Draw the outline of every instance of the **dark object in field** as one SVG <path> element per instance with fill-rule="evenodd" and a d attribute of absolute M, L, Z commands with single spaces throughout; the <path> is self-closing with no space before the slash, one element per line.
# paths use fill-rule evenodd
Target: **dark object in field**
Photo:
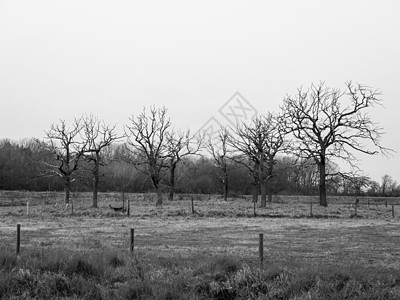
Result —
<path fill-rule="evenodd" d="M 109 203 L 109 207 L 115 211 L 118 212 L 122 211 L 120 212 L 125 212 L 125 208 L 123 206 L 121 207 L 114 207 L 110 204 Z"/>

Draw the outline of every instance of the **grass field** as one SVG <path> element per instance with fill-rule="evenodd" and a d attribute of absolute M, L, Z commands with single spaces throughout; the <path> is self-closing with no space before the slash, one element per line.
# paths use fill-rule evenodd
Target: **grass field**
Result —
<path fill-rule="evenodd" d="M 112 211 L 107 205 L 121 206 L 120 195 L 111 193 L 100 194 L 99 208 L 90 208 L 90 193 L 73 194 L 74 212 L 62 205 L 62 193 L 3 192 L 0 196 L 0 222 L 0 250 L 10 256 L 16 251 L 16 225 L 21 223 L 21 257 L 40 254 L 45 257 L 52 253 L 111 253 L 124 260 L 133 259 L 129 249 L 131 228 L 135 230 L 135 259 L 139 259 L 145 266 L 157 263 L 156 270 L 173 269 L 180 265 L 178 274 L 187 271 L 191 278 L 196 278 L 202 263 L 207 261 L 210 270 L 211 258 L 222 258 L 229 261 L 237 272 L 247 266 L 254 272 L 259 272 L 258 247 L 259 233 L 264 233 L 264 274 L 280 273 L 301 274 L 293 279 L 311 276 L 328 276 L 326 271 L 334 269 L 347 274 L 354 272 L 363 279 L 371 274 L 385 274 L 380 288 L 372 284 L 370 289 L 377 291 L 382 299 L 395 299 L 400 296 L 399 288 L 400 276 L 400 211 L 395 210 L 399 199 L 361 199 L 355 216 L 354 198 L 330 198 L 328 208 L 318 207 L 316 198 L 283 196 L 274 198 L 274 202 L 265 209 L 256 208 L 256 216 L 250 198 L 229 199 L 228 203 L 217 197 L 178 195 L 176 201 L 166 203 L 161 207 L 155 207 L 153 195 L 125 195 L 130 201 L 130 215 Z M 322 299 L 320 287 L 316 293 L 311 293 L 301 287 L 297 293 L 289 293 L 286 297 L 274 296 L 270 292 L 244 297 L 251 299 Z M 221 283 L 210 275 L 211 279 L 207 277 L 208 294 L 185 288 L 181 292 L 194 299 L 232 299 L 241 298 L 238 293 L 221 295 L 211 293 L 209 284 L 215 281 Z M 363 299 L 362 289 L 350 295 L 349 299 Z M 142 299 L 164 298 L 153 293 L 143 294 Z M 193 197 L 195 213 L 192 212 L 191 197 Z M 310 210 L 310 202 L 314 202 L 312 216 Z M 26 201 L 29 201 L 29 214 L 27 215 Z M 395 211 L 394 218 L 391 211 L 393 203 Z M 378 282 L 375 277 L 371 282 Z"/>

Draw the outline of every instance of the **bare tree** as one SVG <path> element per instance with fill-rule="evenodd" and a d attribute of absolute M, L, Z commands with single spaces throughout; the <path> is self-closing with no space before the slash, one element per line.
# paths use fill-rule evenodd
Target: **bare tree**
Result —
<path fill-rule="evenodd" d="M 396 193 L 398 189 L 398 185 L 396 181 L 392 178 L 392 176 L 385 174 L 382 178 L 381 190 L 382 196 L 392 196 Z"/>
<path fill-rule="evenodd" d="M 71 184 L 74 180 L 73 175 L 78 168 L 79 163 L 85 150 L 86 143 L 79 139 L 81 130 L 82 130 L 81 119 L 75 119 L 75 121 L 71 128 L 67 127 L 65 120 L 60 120 L 60 124 L 52 124 L 50 130 L 46 132 L 47 143 L 45 144 L 47 148 L 54 157 L 54 163 L 44 162 L 50 169 L 52 173 L 57 175 L 63 178 L 65 186 L 65 203 L 68 204 L 70 199 L 70 190 Z"/>
<path fill-rule="evenodd" d="M 365 176 L 359 176 L 356 175 L 352 176 L 336 176 L 338 181 L 337 186 L 341 188 L 343 194 L 348 194 L 359 195 L 363 194 L 363 188 L 369 187 L 371 183 L 371 181 L 369 177 Z M 333 180 L 330 177 L 329 180 Z"/>
<path fill-rule="evenodd" d="M 149 108 L 149 112 L 144 108 L 141 114 L 135 117 L 133 116 L 130 117 L 131 124 L 126 126 L 126 130 L 128 149 L 132 155 L 131 160 L 136 168 L 140 171 L 149 176 L 157 193 L 157 200 L 156 205 L 162 205 L 163 201 L 161 187 L 161 171 L 167 167 L 167 159 L 169 158 L 167 132 L 171 125 L 170 121 L 167 117 L 167 110 L 165 107 L 157 109 L 153 106 Z"/>
<path fill-rule="evenodd" d="M 234 155 L 234 160 L 246 166 L 252 175 L 254 187 L 253 192 L 253 201 L 257 201 L 258 195 L 258 186 L 261 186 L 261 207 L 266 207 L 266 196 L 268 193 L 268 198 L 271 203 L 272 199 L 272 194 L 270 185 L 268 181 L 274 176 L 274 166 L 276 163 L 276 157 L 279 152 L 284 150 L 286 145 L 285 132 L 282 127 L 281 116 L 274 114 L 268 113 L 264 116 L 259 116 L 254 118 L 250 124 L 243 124 L 236 128 L 235 135 L 230 142 L 231 146 L 240 154 L 235 157 Z"/>
<path fill-rule="evenodd" d="M 370 180 L 368 184 L 368 192 L 367 190 L 368 195 L 373 195 L 371 196 L 379 195 L 380 189 L 380 185 L 377 181 L 371 180 Z"/>
<path fill-rule="evenodd" d="M 262 179 L 261 177 L 263 173 L 264 163 L 265 157 L 263 151 L 263 133 L 261 129 L 261 119 L 257 117 L 253 119 L 252 124 L 248 126 L 245 124 L 238 125 L 229 138 L 229 146 L 233 148 L 233 152 L 231 156 L 232 160 L 246 167 L 251 178 L 253 189 L 252 188 L 253 202 L 256 203 L 258 199 L 258 192 Z"/>
<path fill-rule="evenodd" d="M 373 123 L 369 115 L 363 111 L 381 103 L 379 92 L 363 85 L 347 82 L 345 93 L 337 89 L 325 87 L 323 83 L 312 85 L 310 89 L 306 91 L 299 89 L 295 96 L 288 96 L 284 99 L 283 110 L 288 132 L 292 133 L 297 143 L 299 157 L 307 159 L 313 159 L 319 170 L 319 194 L 321 206 L 327 206 L 326 191 L 326 177 L 334 175 L 326 172 L 327 159 L 341 159 L 348 163 L 353 170 L 357 168 L 354 152 L 360 152 L 371 155 L 379 153 L 385 154 L 389 150 L 381 145 L 382 128 Z M 370 147 L 366 146 L 364 142 L 368 142 Z M 348 96 L 345 103 L 344 96 Z"/>
<path fill-rule="evenodd" d="M 228 142 L 230 137 L 229 130 L 226 128 L 221 128 L 218 132 L 218 136 L 213 140 L 212 137 L 208 137 L 208 140 L 206 145 L 209 153 L 211 154 L 214 166 L 219 169 L 221 174 L 218 176 L 223 185 L 223 197 L 225 201 L 227 201 L 229 184 L 228 180 L 228 161 L 232 151 L 229 148 Z"/>
<path fill-rule="evenodd" d="M 268 201 L 271 205 L 272 201 L 271 181 L 275 175 L 275 169 L 274 167 L 277 162 L 276 158 L 279 152 L 287 151 L 289 144 L 286 138 L 286 134 L 283 119 L 281 115 L 268 112 L 262 119 L 262 128 L 264 136 L 263 141 L 263 152 L 265 153 L 266 161 L 266 175 L 263 179 L 266 186 L 266 191 L 268 195 Z M 265 208 L 265 194 L 262 194 L 261 202 L 261 206 Z"/>
<path fill-rule="evenodd" d="M 104 150 L 114 142 L 121 138 L 116 134 L 115 125 L 105 124 L 105 122 L 96 117 L 90 115 L 82 117 L 82 124 L 83 128 L 82 137 L 86 142 L 87 146 L 85 150 L 85 159 L 92 164 L 90 172 L 92 176 L 92 187 L 93 191 L 92 202 L 92 206 L 96 208 L 98 207 L 98 192 L 100 173 L 100 166 L 105 166 L 108 162 L 103 154 Z"/>
<path fill-rule="evenodd" d="M 196 139 L 195 135 L 191 135 L 189 130 L 185 133 L 172 131 L 166 133 L 167 137 L 166 141 L 167 141 L 168 160 L 169 176 L 169 191 L 168 198 L 171 202 L 173 200 L 175 188 L 175 173 L 178 163 L 180 163 L 184 157 L 197 154 L 202 146 L 202 139 Z"/>

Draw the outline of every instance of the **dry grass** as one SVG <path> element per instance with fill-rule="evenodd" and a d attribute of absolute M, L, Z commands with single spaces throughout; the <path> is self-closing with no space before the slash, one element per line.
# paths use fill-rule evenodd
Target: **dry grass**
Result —
<path fill-rule="evenodd" d="M 126 195 L 131 204 L 131 215 L 112 211 L 107 205 L 122 206 L 120 194 L 104 193 L 100 195 L 99 208 L 91 208 L 90 193 L 73 193 L 74 213 L 62 204 L 63 194 L 56 193 L 0 192 L 0 298 L 9 299 L 238 299 L 400 299 L 400 216 L 392 217 L 391 204 L 397 204 L 398 199 L 362 199 L 355 218 L 353 205 L 355 198 L 330 198 L 328 208 L 318 207 L 316 198 L 295 196 L 275 197 L 273 203 L 264 209 L 257 208 L 255 217 L 250 197 L 231 199 L 227 202 L 217 197 L 194 195 L 178 195 L 177 201 L 168 202 L 162 207 L 154 207 L 155 195 Z M 259 272 L 258 249 L 258 233 L 264 233 L 264 271 Z M 21 254 L 17 259 L 15 255 L 17 224 L 21 224 Z M 129 253 L 130 229 L 135 228 L 135 255 Z M 191 198 L 194 197 L 195 213 L 192 213 Z M 312 218 L 310 215 L 310 201 L 314 202 Z M 26 205 L 29 200 L 29 216 Z"/>
<path fill-rule="evenodd" d="M 332 265 L 378 267 L 393 269 L 400 269 L 400 233 L 398 229 L 400 224 L 400 216 L 392 218 L 390 203 L 387 208 L 380 199 L 380 205 L 361 205 L 358 209 L 358 218 L 352 218 L 354 198 L 342 198 L 335 202 L 331 200 L 328 209 L 313 205 L 313 218 L 310 217 L 310 199 L 302 197 L 289 197 L 277 199 L 265 209 L 256 208 L 257 218 L 253 214 L 253 205 L 249 199 L 231 199 L 227 203 L 215 197 L 195 196 L 195 214 L 192 214 L 190 196 L 179 196 L 177 201 L 167 203 L 162 207 L 155 207 L 153 195 L 126 195 L 131 202 L 131 216 L 109 210 L 108 205 L 121 205 L 120 195 L 111 193 L 100 194 L 100 207 L 96 209 L 90 207 L 90 193 L 74 194 L 74 215 L 71 215 L 71 209 L 54 203 L 62 201 L 62 194 L 56 193 L 51 194 L 20 192 L 14 195 L 14 206 L 2 206 L 0 213 L 0 246 L 15 250 L 16 236 L 16 224 L 21 224 L 22 231 L 21 244 L 22 251 L 54 249 L 85 250 L 113 249 L 119 251 L 127 251 L 129 247 L 130 228 L 135 228 L 135 251 L 148 259 L 158 258 L 179 257 L 186 260 L 213 255 L 229 255 L 250 263 L 257 263 L 258 252 L 258 233 L 264 233 L 265 264 L 286 265 Z M 30 211 L 27 217 L 26 202 L 30 199 Z M 0 203 L 6 203 L 4 192 Z M 390 199 L 391 203 L 398 199 Z"/>

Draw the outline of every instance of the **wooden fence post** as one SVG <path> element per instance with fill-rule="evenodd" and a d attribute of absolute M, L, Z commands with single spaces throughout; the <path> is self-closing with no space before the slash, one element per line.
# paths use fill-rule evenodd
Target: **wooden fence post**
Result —
<path fill-rule="evenodd" d="M 263 235 L 261 232 L 259 235 L 259 251 L 260 267 L 260 271 L 263 271 L 263 265 L 264 257 L 263 253 L 264 255 L 263 244 Z"/>
<path fill-rule="evenodd" d="M 192 214 L 195 214 L 194 203 L 194 201 L 193 196 L 189 196 L 191 197 L 191 206 Z"/>
<path fill-rule="evenodd" d="M 27 204 L 27 216 L 29 216 L 29 201 L 28 199 L 26 206 Z"/>
<path fill-rule="evenodd" d="M 394 206 L 392 203 L 392 218 L 396 217 L 395 216 L 394 210 Z"/>
<path fill-rule="evenodd" d="M 128 199 L 128 202 L 127 207 L 128 205 L 127 210 L 127 215 L 130 216 L 130 199 Z"/>
<path fill-rule="evenodd" d="M 130 232 L 130 252 L 134 252 L 134 229 L 131 229 Z"/>
<path fill-rule="evenodd" d="M 20 253 L 20 229 L 21 225 L 19 224 L 17 224 L 17 241 L 16 254 L 19 255 Z"/>
<path fill-rule="evenodd" d="M 313 212 L 312 208 L 313 204 L 314 203 L 310 202 L 310 217 L 313 217 Z"/>

